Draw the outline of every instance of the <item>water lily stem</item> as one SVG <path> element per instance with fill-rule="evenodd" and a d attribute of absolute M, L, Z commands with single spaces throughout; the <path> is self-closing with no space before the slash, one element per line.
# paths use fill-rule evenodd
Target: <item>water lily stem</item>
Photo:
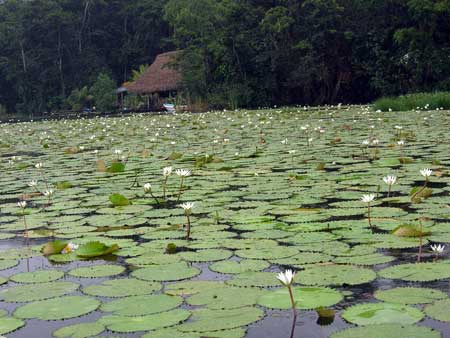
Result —
<path fill-rule="evenodd" d="M 371 206 L 369 202 L 368 205 L 368 221 L 369 225 L 373 232 L 373 226 L 371 220 Z"/>
<path fill-rule="evenodd" d="M 426 188 L 427 186 L 428 178 L 425 178 L 425 181 L 423 187 L 414 193 L 411 197 L 411 201 L 414 201 L 416 197 L 417 196 L 421 194 Z"/>
<path fill-rule="evenodd" d="M 155 201 L 157 205 L 158 203 L 159 205 L 159 200 L 155 197 L 151 191 L 149 192 L 151 196 Z"/>
<path fill-rule="evenodd" d="M 293 296 L 292 287 L 291 285 L 286 286 L 288 287 L 289 294 L 291 302 L 293 312 L 294 320 L 297 316 L 296 308 L 295 304 L 295 301 Z"/>
<path fill-rule="evenodd" d="M 166 190 L 167 180 L 168 176 L 165 176 L 163 186 L 163 199 L 166 200 Z"/>
<path fill-rule="evenodd" d="M 179 202 L 182 191 L 183 185 L 183 176 L 181 176 L 181 179 L 179 191 L 177 199 L 177 202 Z"/>
<path fill-rule="evenodd" d="M 26 219 L 25 215 L 25 211 L 23 207 L 22 211 L 23 221 L 25 230 L 24 233 L 24 237 L 27 238 L 28 238 L 28 231 Z"/>
<path fill-rule="evenodd" d="M 190 217 L 188 213 L 186 213 L 187 221 L 186 237 L 186 240 L 190 240 L 190 234 L 191 228 L 190 221 Z"/>
<path fill-rule="evenodd" d="M 423 242 L 422 237 L 422 228 L 423 228 L 421 220 L 419 218 L 419 250 L 417 260 L 417 262 L 419 262 L 421 261 L 422 249 Z"/>

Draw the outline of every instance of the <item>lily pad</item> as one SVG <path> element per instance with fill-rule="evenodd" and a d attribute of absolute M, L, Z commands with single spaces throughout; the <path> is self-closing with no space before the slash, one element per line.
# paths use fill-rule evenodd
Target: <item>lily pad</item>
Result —
<path fill-rule="evenodd" d="M 100 309 L 105 312 L 111 312 L 115 315 L 126 316 L 140 316 L 152 314 L 167 311 L 177 307 L 183 303 L 183 299 L 178 296 L 171 296 L 163 294 L 157 295 L 148 295 L 144 296 L 142 295 L 123 298 L 102 304 Z"/>
<path fill-rule="evenodd" d="M 424 304 L 433 302 L 447 297 L 445 293 L 441 291 L 429 288 L 409 287 L 398 287 L 393 289 L 385 290 L 378 290 L 374 293 L 374 297 L 382 301 L 393 303 L 406 304 Z"/>
<path fill-rule="evenodd" d="M 154 330 L 161 328 L 173 326 L 188 319 L 191 314 L 189 311 L 182 309 L 173 310 L 155 314 L 143 316 L 134 316 L 132 317 L 112 315 L 103 317 L 99 319 L 100 323 L 105 325 L 108 329 L 114 332 L 119 332 L 123 333 L 132 332 Z"/>
<path fill-rule="evenodd" d="M 57 338 L 86 338 L 96 336 L 105 330 L 105 328 L 102 324 L 95 322 L 91 323 L 81 323 L 63 327 L 53 332 L 53 336 Z"/>
<path fill-rule="evenodd" d="M 397 265 L 383 269 L 378 272 L 379 276 L 384 278 L 395 279 L 400 279 L 406 281 L 426 282 L 449 278 L 450 278 L 450 264 L 447 262 L 438 262 L 434 263 L 415 263 L 403 264 Z"/>
<path fill-rule="evenodd" d="M 259 288 L 238 288 L 228 287 L 226 288 L 207 289 L 188 298 L 187 298 L 186 302 L 191 305 L 198 306 L 203 305 L 211 309 L 229 309 L 242 307 L 246 306 L 255 305 L 259 297 L 266 293 Z"/>
<path fill-rule="evenodd" d="M 118 265 L 112 265 L 106 264 L 108 265 L 96 265 L 76 268 L 68 272 L 68 274 L 74 277 L 87 278 L 96 278 L 113 276 L 121 274 L 125 271 L 125 267 Z"/>
<path fill-rule="evenodd" d="M 257 260 L 243 259 L 245 260 L 237 261 L 227 260 L 214 263 L 209 266 L 210 270 L 226 274 L 237 274 L 245 272 L 260 271 L 265 269 L 269 267 L 271 263 L 261 260 Z"/>
<path fill-rule="evenodd" d="M 343 298 L 340 292 L 333 289 L 320 287 L 294 287 L 293 292 L 296 308 L 305 310 L 331 306 L 340 302 Z M 258 304 L 268 308 L 283 309 L 289 309 L 292 307 L 291 302 L 287 288 L 283 288 L 268 292 L 259 298 Z"/>
<path fill-rule="evenodd" d="M 120 279 L 116 279 L 110 280 L 105 281 L 100 284 L 96 284 L 87 286 L 82 289 L 83 293 L 93 296 L 108 297 L 120 297 L 133 296 L 144 295 L 149 294 L 162 288 L 162 284 L 155 282 L 149 282 L 131 278 L 124 278 Z"/>
<path fill-rule="evenodd" d="M 16 274 L 10 277 L 10 281 L 11 280 L 18 283 L 40 283 L 51 282 L 59 279 L 64 276 L 64 272 L 57 270 L 41 270 L 33 272 L 25 272 Z"/>
<path fill-rule="evenodd" d="M 92 298 L 80 296 L 65 296 L 62 297 L 33 302 L 22 306 L 18 308 L 14 311 L 14 316 L 23 319 L 32 319 L 34 318 L 44 320 L 60 320 L 78 317 L 96 310 L 101 305 L 100 301 Z"/>
<path fill-rule="evenodd" d="M 308 267 L 297 276 L 296 281 L 299 283 L 306 285 L 342 285 L 346 284 L 351 285 L 356 285 L 370 282 L 376 278 L 375 272 L 370 269 L 347 265 L 317 265 L 319 266 Z"/>
<path fill-rule="evenodd" d="M 0 262 L 0 270 L 4 270 L 17 266 L 19 263 L 19 261 L 15 259 L 1 259 Z"/>
<path fill-rule="evenodd" d="M 75 291 L 79 288 L 79 284 L 71 282 L 64 281 L 62 282 L 54 282 L 34 284 L 14 286 L 0 290 L 0 299 L 7 302 L 26 302 L 46 299 L 61 296 Z"/>
<path fill-rule="evenodd" d="M 25 321 L 15 318 L 11 317 L 7 317 L 3 316 L 5 317 L 0 317 L 0 334 L 6 334 L 14 331 L 24 326 L 25 326 Z"/>
<path fill-rule="evenodd" d="M 119 250 L 119 246 L 116 244 L 109 246 L 97 241 L 95 242 L 89 242 L 80 246 L 78 250 L 76 252 L 77 256 L 79 256 L 85 258 L 89 258 L 107 255 L 116 251 Z"/>
<path fill-rule="evenodd" d="M 426 306 L 424 310 L 427 315 L 433 319 L 444 322 L 450 322 L 450 300 L 448 297 L 447 299 L 443 299 L 435 302 L 435 303 Z"/>
<path fill-rule="evenodd" d="M 232 309 L 218 310 L 204 309 L 200 309 L 192 311 L 192 316 L 190 322 L 184 324 L 179 327 L 179 330 L 183 332 L 203 332 L 214 331 L 237 328 L 257 321 L 263 317 L 265 313 L 261 310 L 253 307 L 242 307 L 244 308 Z"/>
<path fill-rule="evenodd" d="M 400 304 L 388 303 L 365 303 L 355 305 L 348 308 L 342 313 L 342 317 L 349 322 L 359 325 L 382 324 L 392 323 L 393 324 L 413 324 L 421 320 L 425 316 L 419 309 L 409 306 Z"/>
<path fill-rule="evenodd" d="M 362 338 L 360 337 L 369 338 L 437 338 L 441 338 L 441 333 L 430 328 L 422 326 L 395 324 L 379 324 L 377 325 L 371 325 L 346 329 L 340 331 L 331 335 L 330 338 Z"/>
<path fill-rule="evenodd" d="M 181 263 L 176 263 L 164 265 L 159 265 L 151 266 L 133 271 L 131 275 L 136 278 L 143 280 L 152 281 L 174 281 L 181 280 L 193 277 L 200 274 L 201 270 L 197 268 L 193 267 L 189 267 L 185 262 L 179 262 Z"/>

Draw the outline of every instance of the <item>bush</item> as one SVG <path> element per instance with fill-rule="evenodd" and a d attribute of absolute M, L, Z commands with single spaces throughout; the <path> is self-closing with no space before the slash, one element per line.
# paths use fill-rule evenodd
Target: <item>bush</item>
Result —
<path fill-rule="evenodd" d="M 114 81 L 105 73 L 100 73 L 96 81 L 90 89 L 90 93 L 92 94 L 96 107 L 96 109 L 103 112 L 110 111 L 114 108 L 117 99 L 116 96 L 116 85 Z"/>
<path fill-rule="evenodd" d="M 387 97 L 379 99 L 374 102 L 374 110 L 388 111 L 391 109 L 393 111 L 426 110 L 434 110 L 442 108 L 448 110 L 450 109 L 450 92 L 437 92 L 433 93 L 419 93 L 404 95 L 397 97 Z"/>

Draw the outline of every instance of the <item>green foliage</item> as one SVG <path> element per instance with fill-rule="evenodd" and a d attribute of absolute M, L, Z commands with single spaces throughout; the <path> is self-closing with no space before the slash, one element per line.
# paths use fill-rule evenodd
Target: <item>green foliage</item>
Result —
<path fill-rule="evenodd" d="M 89 92 L 89 90 L 87 86 L 85 86 L 80 89 L 76 88 L 72 90 L 71 94 L 67 97 L 66 101 L 66 105 L 71 109 L 77 111 L 81 111 L 84 107 L 88 107 L 92 106 L 93 97 L 92 96 Z"/>
<path fill-rule="evenodd" d="M 110 78 L 108 74 L 104 73 L 100 73 L 94 83 L 90 89 L 90 93 L 92 94 L 94 103 L 97 110 L 105 112 L 111 111 L 113 109 L 117 99 L 115 91 L 116 89 L 116 85 L 114 81 Z"/>
<path fill-rule="evenodd" d="M 107 172 L 112 173 L 117 173 L 124 172 L 126 167 L 126 164 L 122 162 L 116 161 L 111 163 L 110 167 L 107 168 Z"/>
<path fill-rule="evenodd" d="M 434 110 L 443 108 L 447 110 L 450 109 L 450 92 L 436 92 L 432 93 L 420 93 L 404 95 L 397 97 L 386 97 L 378 99 L 374 103 L 374 109 L 384 111 L 400 111 L 423 110 Z"/>
<path fill-rule="evenodd" d="M 78 250 L 76 250 L 76 255 L 85 258 L 89 258 L 103 256 L 114 252 L 118 250 L 119 250 L 119 246 L 116 244 L 109 246 L 97 241 L 93 242 L 89 242 L 80 246 Z"/>
<path fill-rule="evenodd" d="M 120 194 L 116 193 L 112 194 L 109 197 L 110 202 L 116 207 L 119 206 L 127 206 L 131 204 L 131 202 L 124 196 Z"/>

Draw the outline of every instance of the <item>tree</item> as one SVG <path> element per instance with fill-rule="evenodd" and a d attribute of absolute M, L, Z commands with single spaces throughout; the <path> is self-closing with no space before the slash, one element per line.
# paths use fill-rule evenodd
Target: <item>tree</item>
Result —
<path fill-rule="evenodd" d="M 114 81 L 110 78 L 108 74 L 104 73 L 100 73 L 97 78 L 97 79 L 90 89 L 90 92 L 97 110 L 105 112 L 110 111 L 114 108 L 117 99 L 116 96 L 116 86 Z"/>

